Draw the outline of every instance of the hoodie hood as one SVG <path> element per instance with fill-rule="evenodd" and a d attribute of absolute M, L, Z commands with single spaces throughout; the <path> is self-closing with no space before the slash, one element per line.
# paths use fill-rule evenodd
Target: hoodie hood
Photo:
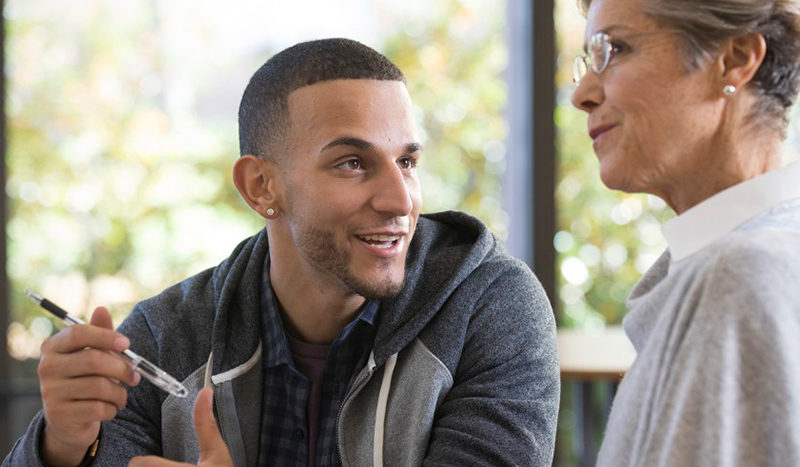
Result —
<path fill-rule="evenodd" d="M 424 214 L 420 216 L 408 253 L 404 287 L 396 297 L 381 302 L 374 352 L 375 363 L 380 365 L 392 354 L 402 349 L 417 336 L 461 282 L 490 256 L 501 253 L 500 243 L 478 219 L 464 213 L 449 211 L 435 214 Z M 243 363 L 228 357 L 254 354 L 261 338 L 259 294 L 263 263 L 268 253 L 267 233 L 262 229 L 258 234 L 240 243 L 228 259 L 215 268 L 211 277 L 215 298 L 214 322 L 212 336 L 213 374 L 221 373 Z"/>
<path fill-rule="evenodd" d="M 406 267 L 406 282 L 400 293 L 391 300 L 384 300 L 381 304 L 380 320 L 375 341 L 374 357 L 376 365 L 381 365 L 389 355 L 398 352 L 414 339 L 434 316 L 464 279 L 491 256 L 501 251 L 501 244 L 479 220 L 464 213 L 449 211 L 421 216 L 409 250 Z"/>

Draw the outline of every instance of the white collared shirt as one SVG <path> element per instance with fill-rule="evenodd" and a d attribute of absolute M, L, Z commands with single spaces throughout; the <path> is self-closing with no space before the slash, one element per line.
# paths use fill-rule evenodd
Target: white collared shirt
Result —
<path fill-rule="evenodd" d="M 679 261 L 702 249 L 748 220 L 785 201 L 800 198 L 800 162 L 745 181 L 724 190 L 705 200 L 664 224 L 662 228 L 673 261 Z"/>

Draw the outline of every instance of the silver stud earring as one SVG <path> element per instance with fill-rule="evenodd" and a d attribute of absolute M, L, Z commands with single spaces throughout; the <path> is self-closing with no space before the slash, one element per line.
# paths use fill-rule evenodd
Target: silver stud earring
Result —
<path fill-rule="evenodd" d="M 271 217 L 275 215 L 275 211 L 272 207 L 268 207 L 270 208 L 267 208 L 266 213 L 268 217 Z"/>
<path fill-rule="evenodd" d="M 728 84 L 723 87 L 723 93 L 727 96 L 732 96 L 736 93 L 737 89 L 734 85 Z"/>

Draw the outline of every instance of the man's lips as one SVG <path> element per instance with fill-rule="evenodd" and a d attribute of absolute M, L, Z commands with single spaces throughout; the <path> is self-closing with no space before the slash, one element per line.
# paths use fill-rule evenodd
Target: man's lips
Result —
<path fill-rule="evenodd" d="M 363 242 L 367 243 L 377 248 L 388 249 L 397 244 L 399 240 L 405 236 L 405 233 L 383 233 L 379 234 L 374 234 L 356 235 L 357 238 Z"/>
<path fill-rule="evenodd" d="M 607 132 L 616 126 L 616 124 L 611 124 L 607 125 L 604 125 L 593 128 L 589 130 L 589 136 L 593 141 L 603 134 Z"/>
<path fill-rule="evenodd" d="M 388 259 L 398 257 L 405 249 L 405 234 L 385 233 L 379 234 L 358 234 L 354 236 L 365 250 L 378 257 Z"/>

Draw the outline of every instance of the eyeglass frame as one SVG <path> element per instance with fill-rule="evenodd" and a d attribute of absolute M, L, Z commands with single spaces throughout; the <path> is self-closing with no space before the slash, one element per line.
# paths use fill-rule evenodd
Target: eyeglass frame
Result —
<path fill-rule="evenodd" d="M 591 36 L 586 54 L 576 56 L 573 63 L 573 81 L 575 85 L 578 85 L 583 77 L 591 70 L 597 74 L 602 74 L 608 66 L 614 53 L 610 35 L 602 31 L 599 31 Z M 594 58 L 603 52 L 603 61 L 598 65 L 599 61 Z"/>
<path fill-rule="evenodd" d="M 621 52 L 616 49 L 628 47 L 623 45 L 609 33 L 602 31 L 598 31 L 591 36 L 589 42 L 588 53 L 583 55 L 576 55 L 573 66 L 573 82 L 577 85 L 590 69 L 597 74 L 601 74 L 606 70 L 614 56 Z M 680 32 L 674 29 L 663 29 L 661 30 L 640 32 L 626 35 L 630 38 L 666 34 L 674 34 Z M 604 52 L 602 64 L 598 65 L 596 61 L 592 60 L 592 54 Z"/>

